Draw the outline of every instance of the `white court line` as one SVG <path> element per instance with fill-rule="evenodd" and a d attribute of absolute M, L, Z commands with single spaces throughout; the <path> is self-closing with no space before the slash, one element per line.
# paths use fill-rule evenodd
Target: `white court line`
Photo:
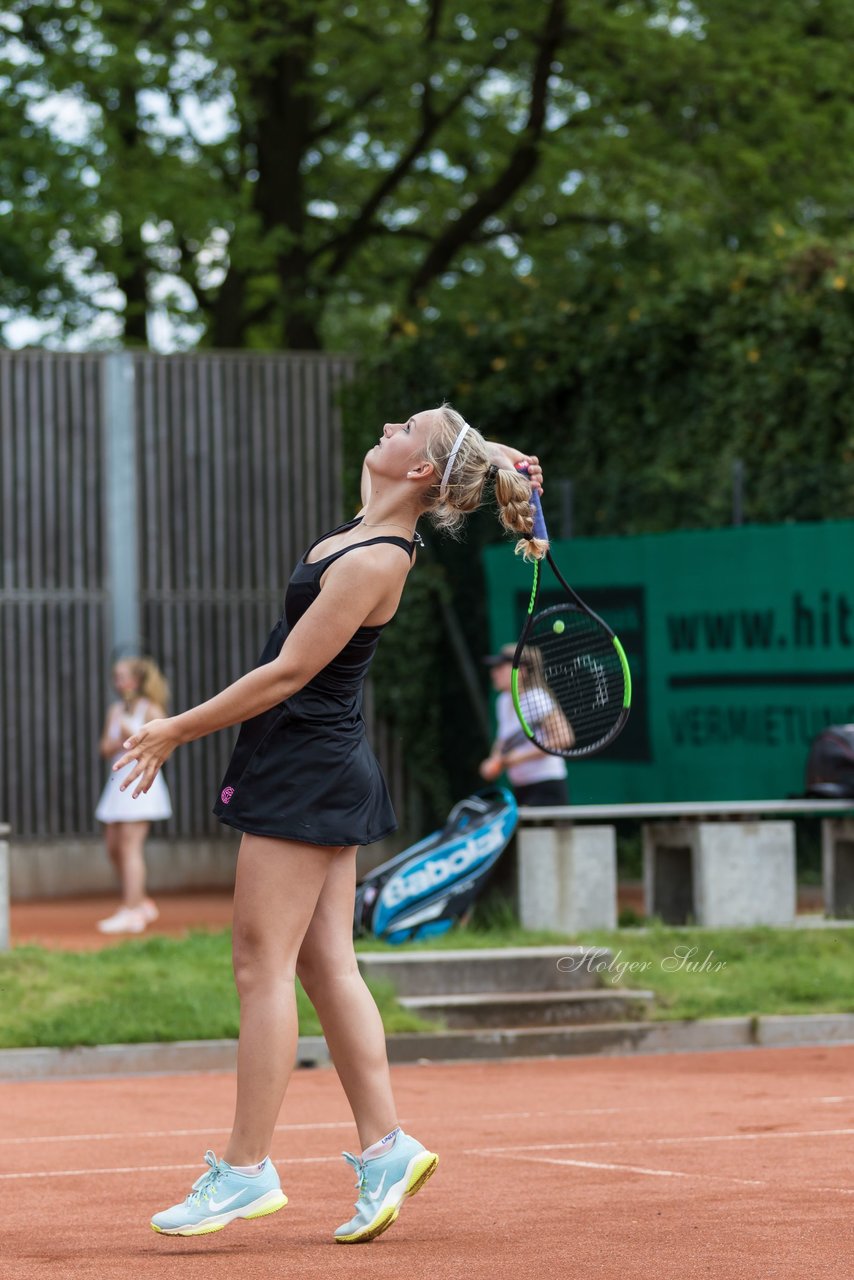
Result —
<path fill-rule="evenodd" d="M 753 1179 L 746 1179 L 701 1173 L 692 1173 L 663 1169 L 657 1169 L 633 1165 L 565 1159 L 531 1157 L 521 1156 L 517 1158 L 530 1162 L 623 1172 L 629 1172 L 651 1176 L 681 1178 L 725 1181 L 747 1185 L 764 1186 L 768 1185 L 766 1181 Z"/>
<path fill-rule="evenodd" d="M 117 1167 L 65 1170 L 54 1170 L 31 1172 L 5 1173 L 0 1174 L 0 1180 L 22 1180 L 65 1177 L 85 1177 L 97 1175 L 110 1176 L 114 1175 L 187 1170 L 199 1170 L 199 1161 L 191 1164 L 171 1164 L 152 1166 Z M 341 1157 L 324 1156 L 296 1158 L 275 1157 L 273 1162 L 287 1165 L 317 1163 L 338 1163 Z"/>
<path fill-rule="evenodd" d="M 7 1145 L 26 1145 L 39 1143 L 98 1141 L 120 1140 L 133 1141 L 146 1138 L 201 1137 L 231 1133 L 231 1128 L 207 1127 L 196 1129 L 171 1129 L 173 1130 L 119 1132 L 11 1137 L 0 1137 L 0 1143 Z M 354 1128 L 354 1121 L 324 1122 L 281 1125 L 277 1126 L 274 1132 L 324 1130 L 339 1128 Z"/>
<path fill-rule="evenodd" d="M 205 1127 L 192 1129 L 172 1129 L 120 1132 L 61 1134 L 6 1137 L 0 1135 L 0 1145 L 29 1145 L 37 1143 L 132 1140 L 153 1138 L 200 1137 L 231 1133 L 231 1129 L 226 1127 Z M 485 1113 L 480 1120 L 502 1120 L 548 1118 L 567 1116 L 618 1115 L 648 1110 L 648 1105 L 639 1104 L 635 1106 L 620 1107 L 573 1108 Z M 290 1123 L 276 1126 L 275 1132 L 319 1131 L 352 1127 L 353 1120 L 327 1122 Z M 830 1095 L 807 1098 L 798 1096 L 770 1099 L 748 1099 L 750 1103 L 798 1101 L 799 1107 L 813 1103 L 838 1103 L 854 1100 L 854 1095 Z M 454 1116 L 446 1113 L 440 1116 L 421 1116 L 419 1123 L 434 1123 L 451 1124 L 470 1119 L 470 1115 Z M 401 1123 L 405 1125 L 409 1119 L 402 1119 Z"/>
<path fill-rule="evenodd" d="M 544 1144 L 518 1144 L 511 1146 L 472 1149 L 472 1154 L 502 1154 L 526 1151 L 564 1150 L 616 1147 L 631 1145 L 670 1145 L 718 1142 L 752 1141 L 809 1137 L 847 1136 L 854 1135 L 854 1128 L 811 1131 L 791 1131 L 714 1135 L 689 1135 L 682 1137 L 628 1137 L 617 1140 L 597 1140 L 586 1142 L 571 1142 Z"/>
<path fill-rule="evenodd" d="M 531 1163 L 545 1164 L 619 1172 L 629 1172 L 646 1176 L 698 1179 L 704 1182 L 715 1181 L 751 1186 L 766 1187 L 773 1185 L 766 1180 L 737 1178 L 733 1176 L 712 1174 L 704 1170 L 700 1172 L 687 1172 L 616 1163 L 520 1155 L 518 1151 L 513 1153 L 513 1158 Z M 822 1187 L 803 1188 L 814 1193 L 836 1193 L 846 1195 L 854 1195 L 854 1188 Z M 466 1154 L 486 1156 L 494 1153 L 482 1151 L 473 1151 Z M 506 1154 L 510 1156 L 509 1148 Z"/>
<path fill-rule="evenodd" d="M 230 1133 L 232 1128 L 207 1127 L 195 1129 L 180 1129 L 52 1135 L 0 1137 L 0 1145 L 28 1145 L 38 1143 L 124 1140 L 132 1141 L 137 1139 L 186 1137 L 202 1137 Z M 626 1108 L 593 1108 L 495 1113 L 481 1115 L 481 1120 L 524 1119 L 552 1117 L 561 1115 L 572 1116 L 624 1114 L 630 1111 L 647 1110 L 642 1105 Z M 355 1127 L 352 1121 L 295 1123 L 276 1126 L 275 1132 L 316 1131 Z M 422 1117 L 419 1123 L 447 1123 L 454 1124 L 464 1119 L 470 1119 L 470 1115 L 457 1116 L 445 1115 Z M 408 1119 L 403 1119 L 401 1124 L 409 1123 Z"/>
<path fill-rule="evenodd" d="M 694 1173 L 649 1168 L 644 1166 L 520 1155 L 516 1152 L 515 1158 L 528 1162 L 633 1173 L 650 1176 L 723 1181 L 747 1185 L 768 1186 L 767 1182 L 715 1175 L 704 1172 Z M 153 1172 L 198 1171 L 199 1162 L 188 1164 L 168 1164 L 152 1166 L 107 1167 L 67 1170 L 32 1171 L 0 1174 L 0 1180 L 27 1180 L 68 1177 L 112 1176 Z M 293 1158 L 275 1156 L 274 1163 L 281 1163 L 287 1166 L 324 1163 L 338 1163 L 339 1158 L 330 1156 Z M 853 1195 L 854 1189 L 830 1187 L 818 1187 L 810 1190 Z M 503 1153 L 491 1151 L 471 1151 L 466 1154 L 483 1156 Z"/>

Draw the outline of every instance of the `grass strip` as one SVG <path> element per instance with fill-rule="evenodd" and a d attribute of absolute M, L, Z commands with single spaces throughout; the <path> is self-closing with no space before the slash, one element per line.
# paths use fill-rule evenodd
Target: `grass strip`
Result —
<path fill-rule="evenodd" d="M 28 945 L 0 955 L 0 1047 L 61 1046 L 232 1038 L 238 1033 L 238 1003 L 232 980 L 229 932 L 194 931 L 183 938 L 154 937 L 126 941 L 97 952 L 61 952 Z M 854 928 L 787 929 L 757 928 L 718 930 L 653 926 L 643 929 L 588 932 L 572 936 L 504 927 L 459 929 L 429 943 L 388 948 L 397 954 L 409 950 L 581 944 L 610 949 L 612 958 L 599 960 L 599 985 L 652 990 L 657 996 L 652 1018 L 672 1019 L 854 1011 Z M 371 982 L 388 1033 L 430 1029 L 430 1025 L 399 1006 L 389 984 Z M 298 986 L 300 1033 L 318 1035 L 320 1028 L 311 1005 Z M 554 990 L 566 989 L 571 982 L 556 968 Z M 357 950 L 383 950 L 377 941 L 361 941 Z"/>
<path fill-rule="evenodd" d="M 25 945 L 0 955 L 0 1048 L 136 1043 L 237 1037 L 240 1011 L 232 977 L 229 930 L 217 932 L 194 931 L 183 938 L 150 937 L 143 940 L 128 940 L 95 952 L 67 952 Z M 389 984 L 372 982 L 372 989 L 389 1032 L 421 1030 L 430 1025 L 400 1007 Z M 320 1027 L 311 1004 L 297 984 L 300 1034 L 320 1034 Z"/>

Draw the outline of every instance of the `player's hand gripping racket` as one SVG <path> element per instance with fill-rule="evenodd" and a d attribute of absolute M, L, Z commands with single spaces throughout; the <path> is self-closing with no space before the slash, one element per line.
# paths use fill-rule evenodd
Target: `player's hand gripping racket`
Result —
<path fill-rule="evenodd" d="M 525 735 L 544 751 L 568 758 L 586 757 L 604 749 L 619 735 L 627 720 L 631 702 L 631 676 L 626 656 L 620 641 L 606 623 L 587 606 L 565 580 L 548 549 L 545 558 L 567 596 L 561 603 L 536 612 L 542 574 L 540 560 L 534 561 L 534 579 L 525 623 L 514 654 L 511 683 L 514 705 Z M 531 500 L 534 518 L 533 536 L 548 542 L 548 535 L 537 490 L 533 490 Z"/>

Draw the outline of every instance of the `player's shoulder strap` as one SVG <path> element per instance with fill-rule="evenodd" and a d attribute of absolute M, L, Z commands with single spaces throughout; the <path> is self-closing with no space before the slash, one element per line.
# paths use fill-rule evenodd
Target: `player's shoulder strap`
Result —
<path fill-rule="evenodd" d="M 304 561 L 312 550 L 324 541 L 338 533 L 346 531 L 356 525 L 361 521 L 362 517 L 359 515 L 344 523 L 343 523 L 329 531 L 324 532 L 312 542 L 303 555 Z"/>
<path fill-rule="evenodd" d="M 401 548 L 407 555 L 411 559 L 417 545 L 422 545 L 420 537 L 416 532 L 415 538 L 411 540 L 389 535 L 376 537 L 352 544 L 343 548 L 327 557 L 313 563 L 324 565 L 324 570 L 341 557 L 351 551 L 362 547 L 384 544 L 390 544 Z"/>

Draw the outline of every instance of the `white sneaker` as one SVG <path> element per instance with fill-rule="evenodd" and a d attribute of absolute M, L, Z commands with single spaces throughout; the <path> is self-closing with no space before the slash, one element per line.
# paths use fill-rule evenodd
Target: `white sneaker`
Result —
<path fill-rule="evenodd" d="M 97 922 L 97 928 L 100 932 L 109 934 L 126 933 L 143 933 L 147 922 L 141 909 L 121 908 L 111 916 Z"/>
<path fill-rule="evenodd" d="M 151 899 L 147 898 L 143 900 L 139 910 L 143 916 L 145 923 L 150 924 L 156 921 L 159 917 L 160 913 L 155 903 Z"/>

